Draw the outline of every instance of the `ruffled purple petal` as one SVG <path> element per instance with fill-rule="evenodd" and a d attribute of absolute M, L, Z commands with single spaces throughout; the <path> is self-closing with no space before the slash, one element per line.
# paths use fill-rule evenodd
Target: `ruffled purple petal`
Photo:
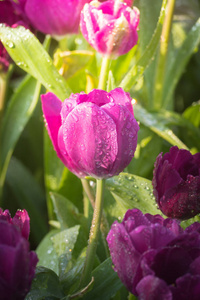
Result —
<path fill-rule="evenodd" d="M 138 284 L 136 288 L 138 295 L 138 300 L 173 300 L 173 297 L 171 292 L 168 286 L 165 282 L 165 281 L 157 277 L 151 275 L 147 275 L 149 276 L 144 277 Z"/>
<path fill-rule="evenodd" d="M 140 258 L 140 254 L 135 250 L 133 246 L 130 238 L 128 234 L 123 225 L 116 222 L 114 222 L 109 233 L 107 237 L 107 240 L 110 251 L 111 256 L 114 266 L 115 269 L 118 274 L 119 277 L 126 287 L 130 290 L 132 290 L 133 286 L 134 277 L 136 273 L 137 266 Z"/>

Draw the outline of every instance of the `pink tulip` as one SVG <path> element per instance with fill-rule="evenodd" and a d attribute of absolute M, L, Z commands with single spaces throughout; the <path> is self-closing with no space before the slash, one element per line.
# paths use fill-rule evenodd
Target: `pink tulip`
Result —
<path fill-rule="evenodd" d="M 89 2 L 92 0 L 19 0 L 18 7 L 26 15 L 30 21 L 33 27 L 42 32 L 46 34 L 57 35 L 63 35 L 75 33 L 78 33 L 79 28 L 80 14 L 84 4 Z"/>
<path fill-rule="evenodd" d="M 119 174 L 130 162 L 134 155 L 137 143 L 137 133 L 139 129 L 138 123 L 134 118 L 130 95 L 126 93 L 120 88 L 117 88 L 108 93 L 102 90 L 94 90 L 87 94 L 83 93 L 77 94 L 73 94 L 62 103 L 54 94 L 48 93 L 42 96 L 42 107 L 49 135 L 51 139 L 58 156 L 69 170 L 74 173 L 79 177 L 83 177 L 89 175 L 99 178 L 107 178 Z"/>
<path fill-rule="evenodd" d="M 85 5 L 81 13 L 81 18 L 80 25 L 82 33 L 85 38 L 92 47 L 98 52 L 104 55 L 113 56 L 118 56 L 122 55 L 126 53 L 137 44 L 138 38 L 137 32 L 139 23 L 139 12 L 136 7 L 130 8 L 127 4 L 122 2 L 119 0 L 109 0 L 102 3 L 95 1 Z"/>

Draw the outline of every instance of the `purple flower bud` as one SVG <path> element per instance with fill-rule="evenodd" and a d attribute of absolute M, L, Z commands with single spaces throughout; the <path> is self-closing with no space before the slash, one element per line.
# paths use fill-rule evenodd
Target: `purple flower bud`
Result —
<path fill-rule="evenodd" d="M 183 149 L 179 149 L 175 146 L 170 148 L 170 152 L 165 154 L 162 158 L 162 153 L 158 155 L 155 164 L 153 179 L 154 194 L 159 207 L 163 213 L 169 217 L 181 219 L 188 219 L 194 216 L 200 212 L 200 153 L 193 155 L 188 151 Z"/>
<path fill-rule="evenodd" d="M 99 178 L 104 178 L 113 176 L 119 174 L 130 162 L 134 155 L 137 143 L 137 134 L 139 127 L 134 117 L 131 102 L 131 97 L 120 88 L 117 88 L 108 93 L 106 91 L 95 89 L 88 94 L 83 93 L 77 94 L 73 94 L 62 103 L 54 94 L 48 93 L 42 96 L 42 107 L 47 126 L 48 132 L 58 156 L 69 170 L 74 173 L 79 177 L 83 177 L 89 175 Z"/>
<path fill-rule="evenodd" d="M 102 3 L 95 1 L 85 5 L 81 13 L 81 18 L 80 25 L 82 33 L 85 38 L 92 47 L 98 52 L 104 55 L 112 56 L 116 57 L 127 53 L 130 49 L 136 45 L 138 38 L 137 32 L 139 21 L 139 12 L 136 7 L 130 8 L 127 4 L 122 2 L 119 0 L 109 0 Z"/>
<path fill-rule="evenodd" d="M 29 250 L 29 243 L 27 239 L 29 232 L 29 218 L 27 213 L 25 210 L 17 212 L 14 218 L 12 219 L 8 210 L 3 212 L 0 208 L 0 294 L 1 299 L 8 300 L 14 299 L 19 300 L 23 300 L 30 289 L 32 280 L 33 280 L 35 274 L 35 270 L 38 259 L 36 253 Z"/>
<path fill-rule="evenodd" d="M 90 0 L 30 0 L 19 0 L 18 9 L 21 9 L 30 21 L 33 27 L 42 32 L 46 34 L 57 35 L 63 35 L 75 33 L 78 33 L 79 27 L 80 17 L 80 13 L 85 3 L 92 1 Z"/>
<path fill-rule="evenodd" d="M 117 222 L 114 222 L 108 235 L 107 240 L 115 270 L 121 280 L 130 292 L 137 296 L 139 300 L 143 299 L 146 300 L 180 300 L 191 299 L 198 300 L 200 293 L 200 223 L 195 223 L 184 230 L 181 228 L 178 221 L 170 218 L 164 219 L 158 215 L 155 216 L 148 214 L 143 215 L 141 211 L 135 209 L 128 210 L 121 224 Z"/>
<path fill-rule="evenodd" d="M 30 219 L 28 214 L 26 210 L 17 210 L 17 211 L 14 217 L 12 219 L 9 210 L 7 210 L 3 211 L 0 207 L 0 220 L 5 220 L 9 223 L 10 223 L 16 226 L 21 233 L 24 238 L 28 240 L 30 232 Z"/>

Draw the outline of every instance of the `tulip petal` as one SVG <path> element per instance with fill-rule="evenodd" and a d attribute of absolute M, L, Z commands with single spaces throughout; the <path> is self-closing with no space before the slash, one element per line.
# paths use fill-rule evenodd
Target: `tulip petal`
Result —
<path fill-rule="evenodd" d="M 13 224 L 19 228 L 23 237 L 28 240 L 30 231 L 30 219 L 28 214 L 26 210 L 18 210 L 13 218 Z"/>
<path fill-rule="evenodd" d="M 118 151 L 116 128 L 114 121 L 103 110 L 93 103 L 86 102 L 78 105 L 74 109 L 67 117 L 63 126 L 63 138 L 66 150 L 73 163 L 74 162 L 84 172 L 98 178 L 105 177 L 109 177 Z"/>
<path fill-rule="evenodd" d="M 169 288 L 165 282 L 161 279 L 152 275 L 147 275 L 149 276 L 145 276 L 139 283 L 136 288 L 137 292 L 139 297 L 137 298 L 140 300 L 173 300 L 172 294 Z"/>
<path fill-rule="evenodd" d="M 59 98 L 58 98 L 52 93 L 48 93 L 46 94 L 41 96 L 42 102 L 42 108 L 46 124 L 47 129 L 55 150 L 56 151 L 58 156 L 62 161 L 67 166 L 67 162 L 60 149 L 58 145 L 58 132 L 61 125 L 61 114 L 62 103 Z"/>
<path fill-rule="evenodd" d="M 80 14 L 81 10 L 86 2 L 90 1 L 88 0 L 44 0 L 40 1 L 36 0 L 27 0 L 25 6 L 25 12 L 35 28 L 46 34 L 59 35 L 64 35 L 68 33 L 78 33 Z"/>
<path fill-rule="evenodd" d="M 121 88 L 119 88 L 121 87 L 117 88 L 109 92 L 109 94 L 113 99 L 115 104 L 123 105 L 124 106 L 129 110 L 132 115 L 134 115 L 133 108 L 131 103 L 132 99 L 130 96 L 130 94 L 126 92 Z"/>
<path fill-rule="evenodd" d="M 159 206 L 163 213 L 169 217 L 181 219 L 188 219 L 194 216 L 199 213 L 200 213 L 200 177 L 198 176 L 199 177 L 188 176 L 188 180 L 183 183 L 181 183 L 167 190 L 164 195 L 160 200 Z"/>
<path fill-rule="evenodd" d="M 114 103 L 110 103 L 101 107 L 114 121 L 116 125 L 117 136 L 118 146 L 118 151 L 114 165 L 112 171 L 113 174 L 119 174 L 131 161 L 134 155 L 135 150 L 137 145 L 137 133 L 139 129 L 139 125 L 130 112 L 125 106 L 113 104 Z"/>
<path fill-rule="evenodd" d="M 123 225 L 118 223 L 119 222 L 114 222 L 108 235 L 107 238 L 108 245 L 109 247 L 112 260 L 115 270 L 118 274 L 119 277 L 126 287 L 131 291 L 132 291 L 133 287 L 133 283 L 136 272 L 137 266 L 140 259 L 140 255 L 137 251 L 133 246 L 130 237 L 125 228 Z"/>
<path fill-rule="evenodd" d="M 176 285 L 170 288 L 173 294 L 173 300 L 186 300 L 190 299 L 195 300 L 199 300 L 200 290 L 200 277 L 199 275 L 195 276 L 190 274 L 186 274 L 186 275 L 176 280 Z"/>

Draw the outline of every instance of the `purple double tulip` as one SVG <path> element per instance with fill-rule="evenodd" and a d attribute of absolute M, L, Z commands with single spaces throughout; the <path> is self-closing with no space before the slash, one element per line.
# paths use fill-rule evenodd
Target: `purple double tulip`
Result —
<path fill-rule="evenodd" d="M 33 27 L 42 32 L 46 34 L 55 35 L 63 35 L 75 33 L 78 33 L 79 28 L 80 16 L 81 11 L 85 3 L 92 1 L 90 0 L 30 0 L 18 0 L 18 4 L 15 4 L 16 9 L 25 15 L 29 20 Z"/>
<path fill-rule="evenodd" d="M 83 93 L 77 94 L 73 94 L 62 103 L 54 94 L 48 93 L 42 96 L 42 107 L 49 135 L 51 139 L 58 156 L 69 170 L 74 173 L 79 177 L 83 177 L 89 175 L 99 178 L 107 178 L 119 174 L 130 162 L 134 155 L 137 143 L 137 133 L 139 129 L 138 124 L 134 117 L 130 94 L 126 93 L 121 88 L 117 88 L 108 93 L 102 90 L 95 89 L 88 94 Z"/>
<path fill-rule="evenodd" d="M 16 215 L 12 219 L 8 210 L 3 212 L 0 208 L 0 298 L 6 300 L 16 299 L 17 300 L 23 300 L 30 289 L 33 278 L 35 274 L 35 270 L 38 260 L 37 256 L 34 252 L 29 250 L 29 244 L 28 240 L 30 228 L 29 218 L 28 214 L 25 210 L 21 211 L 17 211 Z"/>
<path fill-rule="evenodd" d="M 81 13 L 81 19 L 80 23 L 81 31 L 83 35 L 90 45 L 98 52 L 104 55 L 117 57 L 126 53 L 137 44 L 138 38 L 137 32 L 139 23 L 139 10 L 135 7 L 131 8 L 125 3 L 121 1 L 117 0 L 109 0 L 101 3 L 97 1 L 86 4 L 83 9 Z"/>
<path fill-rule="evenodd" d="M 183 149 L 179 149 L 175 146 L 170 149 L 169 153 L 165 153 L 162 158 L 162 153 L 158 155 L 155 164 L 153 179 L 154 194 L 159 207 L 164 214 L 169 217 L 181 219 L 188 219 L 200 213 L 200 153 L 193 155 L 188 151 Z"/>
<path fill-rule="evenodd" d="M 200 294 L 200 223 L 195 223 L 183 230 L 180 226 L 178 221 L 170 218 L 164 219 L 159 215 L 144 214 L 136 209 L 127 211 L 122 223 L 114 222 L 108 235 L 107 240 L 115 270 L 123 283 L 131 293 L 137 296 L 139 300 L 184 300 L 188 299 L 199 300 Z"/>

